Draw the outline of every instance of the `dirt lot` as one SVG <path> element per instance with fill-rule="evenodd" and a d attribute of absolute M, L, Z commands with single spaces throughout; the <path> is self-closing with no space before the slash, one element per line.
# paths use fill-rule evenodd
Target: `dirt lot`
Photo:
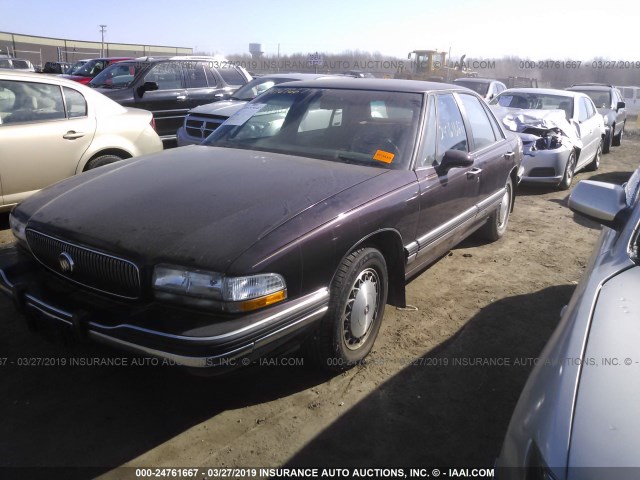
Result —
<path fill-rule="evenodd" d="M 305 359 L 276 360 L 230 379 L 193 378 L 174 368 L 147 366 L 130 366 L 25 366 L 20 364 L 34 358 L 94 361 L 105 357 L 120 358 L 123 354 L 93 344 L 70 350 L 29 332 L 7 298 L 0 298 L 0 359 L 7 358 L 0 366 L 0 466 L 90 466 L 110 478 L 121 477 L 124 471 L 110 471 L 116 466 L 217 467 L 419 467 L 433 468 L 492 467 L 513 408 L 532 364 L 559 320 L 559 314 L 582 275 L 600 228 L 587 221 L 576 222 L 566 206 L 567 193 L 546 189 L 522 188 L 505 239 L 490 245 L 471 240 L 456 248 L 408 286 L 408 302 L 417 308 L 403 311 L 389 308 L 369 362 L 341 375 L 328 375 L 301 364 Z M 639 136 L 626 136 L 623 145 L 604 157 L 599 172 L 577 174 L 577 180 L 589 178 L 622 183 L 638 165 Z M 12 243 L 4 218 L 0 233 L 0 249 Z M 76 470 L 78 477 L 89 476 L 89 470 Z M 481 365 L 488 361 L 502 365 Z"/>

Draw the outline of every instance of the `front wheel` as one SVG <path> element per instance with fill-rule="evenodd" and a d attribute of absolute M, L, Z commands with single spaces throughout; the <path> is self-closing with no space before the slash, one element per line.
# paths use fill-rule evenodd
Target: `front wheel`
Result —
<path fill-rule="evenodd" d="M 332 283 L 330 294 L 331 298 L 328 311 L 322 320 L 315 335 L 310 340 L 309 351 L 313 360 L 322 367 L 335 371 L 346 370 L 362 362 L 371 350 L 380 328 L 386 304 L 388 287 L 388 275 L 385 259 L 379 251 L 373 248 L 364 248 L 355 251 L 348 255 L 339 266 Z"/>
<path fill-rule="evenodd" d="M 513 198 L 513 186 L 510 177 L 505 184 L 505 191 L 499 206 L 490 216 L 486 223 L 480 230 L 481 236 L 487 240 L 492 241 L 497 241 L 503 236 L 506 231 L 511 209 Z"/>
<path fill-rule="evenodd" d="M 567 161 L 565 169 L 564 175 L 558 187 L 561 190 L 568 190 L 571 186 L 573 180 L 576 163 L 576 157 L 575 152 L 576 151 L 572 150 Z"/>

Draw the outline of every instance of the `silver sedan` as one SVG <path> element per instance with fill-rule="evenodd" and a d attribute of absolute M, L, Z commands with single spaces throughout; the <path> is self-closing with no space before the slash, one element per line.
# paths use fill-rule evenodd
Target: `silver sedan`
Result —
<path fill-rule="evenodd" d="M 640 471 L 640 416 L 637 409 L 640 404 L 640 296 L 640 204 L 639 200 L 640 172 L 638 168 L 625 186 L 583 180 L 573 189 L 568 206 L 577 213 L 605 225 L 586 272 L 567 307 L 557 328 L 541 354 L 524 388 L 513 414 L 497 464 L 499 478 L 512 480 L 539 479 L 559 480 L 609 478 L 622 479 L 637 478 Z"/>

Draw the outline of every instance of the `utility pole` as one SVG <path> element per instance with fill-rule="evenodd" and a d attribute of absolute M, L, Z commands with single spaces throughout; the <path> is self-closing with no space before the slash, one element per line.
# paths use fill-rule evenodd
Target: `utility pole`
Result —
<path fill-rule="evenodd" d="M 106 30 L 107 25 L 100 24 L 102 25 L 99 25 L 101 33 L 101 57 L 104 57 L 104 34 Z"/>

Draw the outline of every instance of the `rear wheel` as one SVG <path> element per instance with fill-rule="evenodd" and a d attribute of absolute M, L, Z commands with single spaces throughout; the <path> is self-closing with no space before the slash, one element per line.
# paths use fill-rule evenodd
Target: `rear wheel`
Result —
<path fill-rule="evenodd" d="M 598 147 L 595 155 L 592 161 L 588 166 L 588 170 L 593 171 L 595 171 L 599 169 L 600 165 L 603 148 L 603 141 L 602 139 Z"/>
<path fill-rule="evenodd" d="M 487 240 L 492 241 L 496 241 L 502 237 L 506 231 L 513 199 L 513 188 L 511 179 L 509 178 L 505 186 L 505 192 L 498 208 L 492 213 L 484 226 L 479 231 L 480 235 Z"/>
<path fill-rule="evenodd" d="M 572 150 L 567 161 L 563 178 L 558 186 L 560 190 L 568 190 L 571 186 L 573 180 L 574 172 L 576 164 L 576 157 L 575 152 L 576 151 Z"/>
<path fill-rule="evenodd" d="M 332 371 L 342 371 L 350 368 L 361 362 L 369 354 L 377 336 L 384 313 L 387 298 L 388 284 L 388 277 L 385 259 L 379 251 L 373 248 L 363 248 L 348 255 L 339 266 L 331 287 L 329 308 L 315 335 L 310 338 L 308 349 L 313 360 L 319 365 Z"/>
<path fill-rule="evenodd" d="M 627 121 L 623 122 L 623 126 L 619 134 L 614 136 L 613 138 L 612 145 L 615 146 L 620 146 L 622 141 L 622 138 L 624 134 L 625 124 L 626 126 L 626 122 Z"/>
<path fill-rule="evenodd" d="M 604 141 L 602 149 L 602 153 L 605 154 L 609 153 L 612 144 L 613 138 L 613 134 L 615 131 L 615 123 L 611 128 L 608 135 L 606 135 Z"/>
<path fill-rule="evenodd" d="M 85 170 L 89 170 L 106 165 L 122 160 L 122 158 L 118 156 L 114 155 L 102 155 L 91 160 L 86 164 Z"/>

